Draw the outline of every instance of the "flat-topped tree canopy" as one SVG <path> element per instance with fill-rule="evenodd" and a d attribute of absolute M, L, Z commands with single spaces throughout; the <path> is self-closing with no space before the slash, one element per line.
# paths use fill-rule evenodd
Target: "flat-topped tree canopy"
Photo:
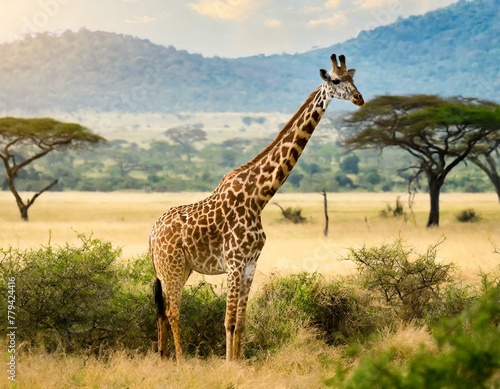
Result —
<path fill-rule="evenodd" d="M 83 142 L 96 143 L 105 140 L 102 137 L 92 132 L 87 128 L 75 123 L 64 123 L 51 118 L 23 118 L 5 117 L 0 119 L 0 134 L 3 144 L 5 140 L 12 141 L 17 138 L 19 141 L 28 140 L 35 140 L 40 141 L 42 145 L 46 146 L 63 144 L 65 145 L 72 144 L 77 145 Z"/>
<path fill-rule="evenodd" d="M 75 123 L 64 123 L 51 118 L 23 118 L 5 117 L 0 119 L 0 158 L 4 165 L 7 176 L 6 180 L 8 186 L 15 198 L 23 220 L 28 220 L 28 209 L 40 194 L 56 185 L 59 180 L 56 179 L 42 189 L 24 203 L 15 186 L 15 180 L 18 176 L 19 171 L 36 160 L 55 150 L 67 148 L 75 149 L 90 144 L 96 144 L 106 140 L 102 137 L 94 133 L 87 128 Z"/>
<path fill-rule="evenodd" d="M 498 135 L 500 128 L 500 107 L 497 103 L 470 98 L 444 98 L 432 95 L 412 95 L 408 96 L 381 96 L 371 100 L 344 120 L 344 145 L 351 149 L 385 148 L 391 146 L 401 147 L 415 158 L 416 164 L 406 168 L 415 170 L 414 178 L 423 172 L 427 178 L 431 200 L 431 207 L 427 227 L 439 226 L 439 193 L 447 175 L 455 166 L 469 157 L 488 152 L 498 148 Z"/>

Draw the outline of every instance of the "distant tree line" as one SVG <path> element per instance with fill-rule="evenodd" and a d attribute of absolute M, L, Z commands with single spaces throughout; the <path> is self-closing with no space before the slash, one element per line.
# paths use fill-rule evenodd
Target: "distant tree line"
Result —
<path fill-rule="evenodd" d="M 496 190 L 500 200 L 499 158 L 500 142 L 500 112 L 498 104 L 474 99 L 443 98 L 427 95 L 380 96 L 345 118 L 337 141 L 322 136 L 313 136 L 296 167 L 280 190 L 284 192 L 405 191 L 410 187 L 430 193 L 431 205 L 428 226 L 439 226 L 439 193 L 446 191 L 479 192 Z M 120 190 L 169 191 L 212 191 L 223 175 L 250 160 L 270 143 L 272 139 L 232 138 L 215 143 L 210 141 L 202 123 L 170 128 L 159 139 L 141 144 L 120 140 L 105 142 L 103 138 L 76 124 L 58 122 L 51 119 L 28 119 L 4 118 L 0 121 L 0 155 L 5 167 L 0 173 L 0 190 L 11 190 L 15 197 L 23 219 L 27 220 L 27 210 L 41 193 L 47 190 L 109 191 Z M 34 196 L 24 202 L 19 191 L 35 192 Z M 244 116 L 243 123 L 251 126 L 252 120 Z M 93 149 L 80 149 L 85 144 L 94 144 Z M 425 176 L 426 180 L 419 180 L 419 176 Z"/>
<path fill-rule="evenodd" d="M 167 191 L 212 191 L 224 174 L 250 160 L 269 143 L 271 139 L 253 139 L 237 137 L 216 143 L 204 138 L 206 134 L 202 128 L 175 128 L 167 131 L 165 135 L 148 143 L 140 144 L 123 140 L 114 140 L 98 144 L 91 149 L 72 150 L 68 149 L 56 150 L 24 168 L 18 172 L 17 189 L 24 191 L 38 191 L 42 182 L 51 182 L 57 178 L 59 183 L 50 190 L 109 191 L 122 190 Z M 403 169 L 414 162 L 411 156 L 397 148 L 384 150 L 382 155 L 379 150 L 349 150 L 341 144 L 319 136 L 313 136 L 294 170 L 280 191 L 285 192 L 317 192 L 324 190 L 331 192 L 356 191 L 406 191 L 412 173 Z M 481 192 L 494 190 L 490 180 L 478 167 L 471 163 L 461 163 L 449 175 L 441 191 Z M 4 169 L 0 170 L 0 189 L 9 190 Z M 418 190 L 427 191 L 427 183 L 422 181 Z M 195 131 L 199 138 L 190 138 L 190 131 Z M 493 152 L 491 157 L 497 162 L 498 158 Z"/>

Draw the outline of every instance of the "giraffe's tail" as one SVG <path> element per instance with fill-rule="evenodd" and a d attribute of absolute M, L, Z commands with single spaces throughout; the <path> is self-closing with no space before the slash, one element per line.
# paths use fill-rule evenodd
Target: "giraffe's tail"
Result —
<path fill-rule="evenodd" d="M 163 293 L 162 288 L 161 282 L 159 278 L 156 278 L 154 283 L 153 288 L 154 297 L 157 308 L 157 317 L 165 317 L 166 305 L 166 304 Z"/>

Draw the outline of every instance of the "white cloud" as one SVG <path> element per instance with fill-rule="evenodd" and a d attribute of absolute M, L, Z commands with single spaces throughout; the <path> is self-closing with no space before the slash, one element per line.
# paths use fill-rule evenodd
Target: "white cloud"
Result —
<path fill-rule="evenodd" d="M 371 9 L 381 8 L 389 5 L 393 5 L 398 2 L 394 0 L 358 0 L 357 3 L 359 4 L 359 8 L 366 10 Z"/>
<path fill-rule="evenodd" d="M 299 8 L 301 13 L 308 14 L 324 14 L 325 10 L 329 10 L 339 8 L 340 4 L 341 4 L 341 0 L 323 0 L 323 3 L 319 4 L 320 3 L 307 4 Z M 356 1 L 363 1 L 361 0 L 353 0 Z"/>
<path fill-rule="evenodd" d="M 277 28 L 281 27 L 283 23 L 280 20 L 276 19 L 270 19 L 266 23 L 265 22 L 266 26 L 273 28 Z"/>
<path fill-rule="evenodd" d="M 156 20 L 154 17 L 146 16 L 134 16 L 136 17 L 132 17 L 125 19 L 125 22 L 129 24 L 148 24 Z"/>
<path fill-rule="evenodd" d="M 238 20 L 245 19 L 254 10 L 260 6 L 261 1 L 257 0 L 201 0 L 196 3 L 189 3 L 188 5 L 191 9 L 200 14 L 212 17 L 216 19 L 225 20 Z"/>
<path fill-rule="evenodd" d="M 313 28 L 323 26 L 334 26 L 341 25 L 345 24 L 345 23 L 347 19 L 344 13 L 340 12 L 336 12 L 331 15 L 331 16 L 323 18 L 313 19 L 307 22 L 307 26 L 311 28 Z"/>
<path fill-rule="evenodd" d="M 341 2 L 341 0 L 327 0 L 325 4 L 325 8 L 330 9 L 338 8 Z"/>

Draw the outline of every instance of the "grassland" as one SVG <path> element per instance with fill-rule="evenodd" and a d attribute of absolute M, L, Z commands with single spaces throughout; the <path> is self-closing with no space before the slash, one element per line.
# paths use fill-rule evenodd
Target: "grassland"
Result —
<path fill-rule="evenodd" d="M 411 214 L 406 203 L 406 195 L 394 193 L 331 193 L 329 197 L 330 232 L 328 237 L 323 236 L 323 197 L 319 194 L 278 194 L 273 201 L 285 207 L 300 207 L 309 221 L 302 225 L 289 224 L 282 220 L 279 208 L 271 204 L 264 210 L 263 219 L 268 239 L 258 265 L 255 290 L 273 274 L 285 275 L 302 271 L 319 272 L 327 277 L 348 274 L 356 270 L 350 262 L 341 260 L 351 248 L 391 242 L 399 235 L 419 251 L 445 237 L 438 249 L 439 261 L 456 263 L 461 272 L 460 276 L 466 283 L 478 283 L 480 271 L 487 272 L 499 265 L 500 257 L 494 251 L 493 242 L 500 245 L 500 209 L 495 193 L 475 194 L 441 194 L 441 227 L 434 229 L 425 229 L 429 198 L 425 193 L 416 196 Z M 206 360 L 189 359 L 178 368 L 172 361 L 159 361 L 155 354 L 131 355 L 117 351 L 105 359 L 84 358 L 70 355 L 47 355 L 25 350 L 18 362 L 17 383 L 13 387 L 1 377 L 2 387 L 34 388 L 117 387 L 172 388 L 256 388 L 267 387 L 286 388 L 323 387 L 325 379 L 335 374 L 332 365 L 346 360 L 344 347 L 329 347 L 315 339 L 314 334 L 305 331 L 298 340 L 264 361 L 227 364 L 217 357 Z M 48 242 L 60 244 L 77 241 L 77 233 L 90 234 L 123 247 L 123 258 L 129 258 L 146 252 L 149 229 L 159 215 L 172 205 L 195 201 L 204 197 L 202 193 L 149 194 L 132 192 L 110 193 L 44 193 L 30 211 L 30 222 L 21 222 L 12 194 L 0 191 L 0 247 L 35 248 Z M 404 354 L 409 355 L 423 343 L 433 347 L 430 335 L 422 328 L 402 325 L 397 331 L 381 335 L 373 347 L 383 351 L 395 346 Z M 400 195 L 407 217 L 382 217 L 378 214 L 390 204 L 393 208 Z M 483 218 L 477 223 L 458 223 L 454 215 L 466 208 L 472 208 Z M 209 282 L 220 283 L 222 277 L 206 277 Z M 190 282 L 196 283 L 200 278 L 193 277 Z"/>
<path fill-rule="evenodd" d="M 473 276 L 480 268 L 486 271 L 492 268 L 498 260 L 493 253 L 492 240 L 500 243 L 500 208 L 494 193 L 476 194 L 444 193 L 441 199 L 441 227 L 434 229 L 425 229 L 428 212 L 428 195 L 418 194 L 414 200 L 413 216 L 408 209 L 406 193 L 331 193 L 329 197 L 329 214 L 330 222 L 329 235 L 326 239 L 322 233 L 324 224 L 323 199 L 320 194 L 279 194 L 272 200 L 284 207 L 300 207 L 308 220 L 305 224 L 295 225 L 283 221 L 278 207 L 269 204 L 263 214 L 263 221 L 268 240 L 258 263 L 257 283 L 272 273 L 287 274 L 302 271 L 317 271 L 326 275 L 344 274 L 352 269 L 348 262 L 338 260 L 347 254 L 349 248 L 388 242 L 400 235 L 417 249 L 423 249 L 443 236 L 447 239 L 440 247 L 439 255 L 442 260 L 454 262 L 462 268 L 465 275 Z M 37 247 L 50 241 L 60 244 L 77 241 L 77 233 L 93 234 L 100 239 L 108 240 L 123 248 L 123 256 L 129 258 L 146 252 L 149 230 L 159 215 L 171 206 L 199 200 L 207 194 L 200 193 L 157 193 L 149 194 L 136 192 L 102 193 L 58 192 L 46 193 L 40 197 L 30 210 L 30 222 L 21 221 L 12 195 L 8 192 L 0 192 L 0 247 Z M 406 218 L 380 217 L 379 213 L 389 205 L 393 207 L 399 195 L 407 214 Z M 467 208 L 474 208 L 483 219 L 479 223 L 458 223 L 455 217 L 458 212 Z"/>

